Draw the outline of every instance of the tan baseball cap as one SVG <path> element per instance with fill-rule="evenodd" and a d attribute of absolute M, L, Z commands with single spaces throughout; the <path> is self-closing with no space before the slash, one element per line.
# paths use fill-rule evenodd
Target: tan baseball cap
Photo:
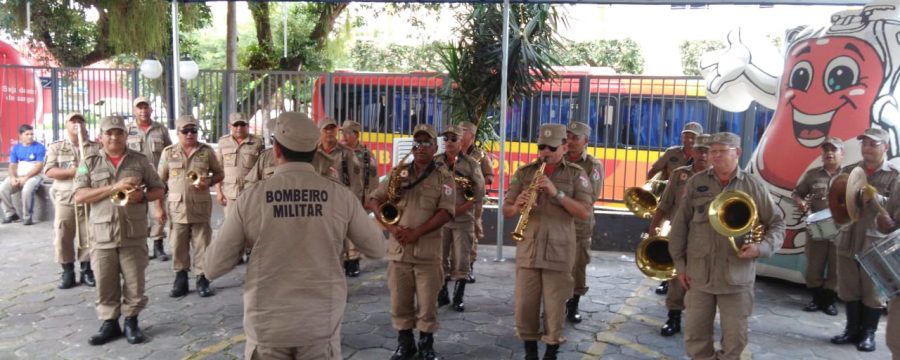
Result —
<path fill-rule="evenodd" d="M 85 122 L 85 120 L 84 116 L 80 113 L 76 112 L 71 112 L 73 113 L 68 113 L 65 117 L 65 122 L 68 122 L 75 118 L 80 118 L 82 122 Z"/>
<path fill-rule="evenodd" d="M 693 147 L 696 148 L 707 148 L 707 150 L 710 146 L 710 141 L 712 136 L 709 134 L 701 134 L 696 137 Z"/>
<path fill-rule="evenodd" d="M 330 125 L 338 126 L 337 125 L 335 121 L 335 120 L 330 117 L 326 117 L 324 118 L 318 122 L 318 129 L 323 129 Z"/>
<path fill-rule="evenodd" d="M 740 147 L 740 138 L 736 134 L 729 132 L 719 132 L 712 135 L 709 141 L 709 145 L 718 144 L 722 144 L 737 148 Z"/>
<path fill-rule="evenodd" d="M 865 137 L 872 139 L 872 140 L 884 143 L 889 143 L 889 136 L 888 132 L 883 129 L 879 128 L 869 128 L 864 131 L 864 133 L 856 137 L 858 140 L 862 140 Z"/>
<path fill-rule="evenodd" d="M 477 126 L 473 123 L 468 121 L 464 121 L 459 124 L 459 126 L 465 131 L 469 131 L 473 133 L 473 134 L 477 133 Z"/>
<path fill-rule="evenodd" d="M 540 133 L 538 141 L 538 145 L 547 145 L 551 146 L 556 147 L 560 146 L 566 138 L 566 126 L 559 124 L 545 124 L 540 127 Z"/>
<path fill-rule="evenodd" d="M 572 121 L 568 126 L 567 131 L 573 133 L 577 135 L 586 137 L 590 135 L 591 130 L 590 126 L 582 122 Z"/>
<path fill-rule="evenodd" d="M 244 118 L 243 114 L 238 112 L 230 114 L 229 117 L 229 125 L 232 125 L 237 122 L 247 122 Z"/>
<path fill-rule="evenodd" d="M 341 130 L 342 131 L 354 131 L 358 133 L 360 133 L 362 129 L 361 128 L 361 124 L 355 121 L 351 120 L 346 120 L 342 123 Z"/>
<path fill-rule="evenodd" d="M 176 121 L 176 130 L 180 130 L 189 125 L 199 126 L 199 122 L 192 116 L 194 115 L 185 114 L 187 115 L 182 115 L 177 118 Z"/>
<path fill-rule="evenodd" d="M 276 118 L 273 133 L 276 140 L 279 144 L 293 151 L 303 152 L 315 151 L 319 137 L 319 133 L 317 127 L 313 122 L 306 114 L 297 112 L 283 112 Z"/>
<path fill-rule="evenodd" d="M 449 125 L 447 126 L 446 126 L 441 134 L 441 135 L 448 134 L 454 134 L 458 136 L 461 136 L 464 130 L 459 126 L 457 125 Z"/>
<path fill-rule="evenodd" d="M 696 122 L 690 122 L 685 124 L 683 128 L 682 133 L 689 132 L 696 134 L 694 135 L 699 135 L 703 133 L 703 130 L 702 125 Z"/>
<path fill-rule="evenodd" d="M 431 125 L 422 123 L 424 124 L 422 124 L 416 125 L 413 132 L 413 136 L 423 132 L 430 136 L 433 139 L 437 138 L 437 133 L 435 129 Z"/>
<path fill-rule="evenodd" d="M 839 149 L 843 150 L 844 146 L 844 145 L 843 141 L 839 138 L 835 137 L 827 137 L 824 141 L 821 146 L 823 146 L 827 144 L 829 144 L 833 146 L 837 149 Z"/>
<path fill-rule="evenodd" d="M 150 105 L 152 104 L 144 97 L 138 97 L 134 99 L 133 103 L 133 107 L 137 107 L 139 104 L 144 103 Z"/>
<path fill-rule="evenodd" d="M 120 129 L 126 131 L 125 123 L 125 119 L 120 116 L 107 116 L 102 119 L 101 124 L 101 129 L 100 127 L 101 132 L 105 132 L 112 129 Z"/>

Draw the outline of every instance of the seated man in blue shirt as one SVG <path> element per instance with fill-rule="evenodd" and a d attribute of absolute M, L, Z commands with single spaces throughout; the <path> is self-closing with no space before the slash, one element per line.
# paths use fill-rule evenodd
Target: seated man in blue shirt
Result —
<path fill-rule="evenodd" d="M 46 150 L 43 144 L 34 141 L 34 131 L 31 125 L 24 124 L 18 128 L 19 142 L 12 147 L 9 159 L 9 176 L 0 185 L 0 208 L 4 214 L 1 223 L 6 224 L 19 219 L 12 201 L 12 195 L 21 192 L 22 200 L 24 225 L 33 225 L 34 195 L 42 183 L 41 173 L 43 168 Z"/>

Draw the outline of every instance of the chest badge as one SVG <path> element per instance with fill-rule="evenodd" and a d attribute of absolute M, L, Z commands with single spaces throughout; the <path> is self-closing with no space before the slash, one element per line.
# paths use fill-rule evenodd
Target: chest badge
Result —
<path fill-rule="evenodd" d="M 686 173 L 681 173 L 680 178 L 681 181 L 684 181 L 688 179 L 688 174 Z"/>

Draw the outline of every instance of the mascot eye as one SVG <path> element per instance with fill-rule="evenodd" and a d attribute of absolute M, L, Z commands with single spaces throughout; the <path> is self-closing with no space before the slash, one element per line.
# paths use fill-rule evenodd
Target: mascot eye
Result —
<path fill-rule="evenodd" d="M 805 91 L 810 87 L 812 75 L 812 65 L 807 61 L 802 61 L 796 64 L 791 71 L 788 87 Z"/>
<path fill-rule="evenodd" d="M 843 90 L 847 88 L 858 84 L 859 70 L 859 66 L 855 60 L 847 56 L 842 56 L 834 59 L 827 65 L 825 72 L 825 89 L 830 93 L 837 91 Z"/>

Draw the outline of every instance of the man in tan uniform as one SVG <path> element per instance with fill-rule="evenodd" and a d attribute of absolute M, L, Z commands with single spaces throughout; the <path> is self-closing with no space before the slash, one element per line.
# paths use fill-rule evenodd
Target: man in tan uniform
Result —
<path fill-rule="evenodd" d="M 895 182 L 892 184 L 891 195 L 884 207 L 887 212 L 879 214 L 876 218 L 876 223 L 880 232 L 884 234 L 889 234 L 897 230 L 900 223 L 900 182 Z M 892 359 L 900 359 L 900 297 L 895 296 L 888 300 L 888 314 L 886 334 L 886 343 L 892 355 Z M 864 197 L 864 201 L 872 201 Z M 897 271 L 900 269 L 891 269 Z M 898 240 L 894 239 L 895 243 Z"/>
<path fill-rule="evenodd" d="M 678 168 L 673 171 L 665 189 L 660 197 L 656 211 L 650 225 L 649 236 L 657 236 L 659 228 L 664 221 L 668 221 L 673 217 L 678 208 L 682 204 L 683 196 L 686 190 L 685 185 L 690 177 L 697 173 L 707 170 L 710 166 L 708 153 L 710 134 L 700 134 L 695 140 L 692 153 L 692 163 Z M 667 321 L 660 330 L 661 336 L 672 336 L 681 331 L 681 319 L 682 313 L 685 308 L 684 300 L 685 292 L 679 281 L 672 281 L 666 294 L 665 306 L 668 310 Z"/>
<path fill-rule="evenodd" d="M 172 144 L 168 130 L 165 125 L 154 121 L 151 116 L 153 112 L 152 104 L 144 97 L 137 97 L 133 102 L 135 122 L 128 125 L 127 131 L 128 141 L 128 148 L 144 154 L 155 169 L 160 159 L 161 154 L 164 148 Z M 150 259 L 157 259 L 161 261 L 167 261 L 169 257 L 164 250 L 164 240 L 166 235 L 164 230 L 165 224 L 160 224 L 156 221 L 150 220 L 149 238 L 153 240 L 153 253 Z M 158 207 L 151 204 L 149 208 L 151 220 L 159 217 L 155 212 Z"/>
<path fill-rule="evenodd" d="M 248 186 L 238 199 L 233 202 L 217 238 L 207 250 L 207 274 L 213 279 L 222 276 L 236 265 L 238 256 L 249 243 L 253 248 L 251 265 L 247 269 L 244 293 L 244 327 L 247 337 L 245 359 L 341 359 L 341 323 L 346 304 L 347 286 L 339 258 L 344 246 L 344 239 L 349 238 L 367 257 L 378 258 L 385 254 L 382 232 L 368 219 L 356 195 L 343 186 L 321 176 L 310 164 L 315 153 L 318 138 L 316 127 L 306 115 L 294 112 L 284 112 L 277 117 L 275 128 L 275 153 L 278 164 L 275 175 L 266 181 Z M 305 234 L 303 243 L 297 241 L 297 234 Z"/>
<path fill-rule="evenodd" d="M 833 239 L 826 239 L 812 240 L 812 234 L 807 226 L 807 241 L 805 246 L 806 262 L 806 284 L 812 294 L 812 299 L 803 310 L 809 312 L 822 311 L 829 315 L 836 316 L 838 312 L 835 306 L 837 282 L 836 248 Z M 801 178 L 792 195 L 798 210 L 801 214 L 809 211 L 808 216 L 820 211 L 828 209 L 828 197 L 830 182 L 842 171 L 843 147 L 843 140 L 833 137 L 829 137 L 821 144 L 823 166 L 818 167 L 808 170 Z"/>
<path fill-rule="evenodd" d="M 469 121 L 465 121 L 459 124 L 463 131 L 461 146 L 464 154 L 480 164 L 485 189 L 492 185 L 494 176 L 491 155 L 483 149 L 475 145 L 475 141 L 477 130 L 476 125 Z M 473 243 L 470 259 L 470 271 L 468 277 L 468 282 L 473 284 L 476 280 L 474 274 L 474 263 L 477 262 L 477 244 L 484 236 L 482 219 L 483 209 L 483 202 L 478 202 L 474 205 L 475 235 L 476 237 Z"/>
<path fill-rule="evenodd" d="M 245 186 L 268 179 L 273 175 L 276 165 L 275 163 L 274 148 L 266 148 L 259 155 L 256 162 L 246 175 L 245 178 Z"/>
<path fill-rule="evenodd" d="M 378 162 L 374 155 L 359 139 L 362 128 L 358 122 L 351 120 L 345 120 L 341 127 L 341 144 L 352 150 L 356 156 L 362 171 L 360 178 L 362 183 L 360 201 L 364 205 L 367 196 L 374 192 L 378 185 L 378 176 L 377 172 Z M 360 272 L 359 259 L 359 253 L 356 251 L 352 242 L 347 241 L 345 244 L 347 252 L 343 255 L 346 275 L 353 277 L 359 276 Z"/>
<path fill-rule="evenodd" d="M 95 287 L 95 279 L 90 263 L 90 241 L 87 230 L 88 225 L 86 207 L 82 205 L 75 208 L 72 197 L 73 193 L 72 189 L 77 167 L 81 164 L 81 151 L 87 156 L 96 154 L 100 148 L 99 144 L 89 141 L 83 115 L 76 113 L 69 113 L 65 119 L 66 135 L 65 139 L 48 144 L 44 170 L 45 176 L 54 180 L 51 190 L 55 215 L 54 228 L 55 226 L 54 242 L 56 253 L 56 261 L 62 265 L 63 271 L 58 289 L 69 289 L 76 285 L 74 269 L 74 263 L 77 254 L 81 269 L 80 283 L 91 287 Z M 79 140 L 84 139 L 83 145 Z"/>
<path fill-rule="evenodd" d="M 672 172 L 678 168 L 690 164 L 692 157 L 692 153 L 693 145 L 697 136 L 703 133 L 702 126 L 696 122 L 690 122 L 685 124 L 681 133 L 681 139 L 682 145 L 669 147 L 652 165 L 647 175 L 647 179 L 651 179 L 656 173 L 662 172 L 662 180 L 668 180 Z M 662 295 L 667 294 L 669 282 L 664 280 L 655 290 L 657 294 Z"/>
<path fill-rule="evenodd" d="M 438 307 L 450 304 L 449 293 L 447 287 L 450 280 L 456 281 L 452 304 L 453 309 L 459 312 L 464 311 L 464 295 L 469 273 L 471 269 L 470 256 L 475 239 L 474 220 L 474 205 L 483 201 L 484 192 L 483 177 L 480 171 L 480 164 L 461 153 L 461 139 L 463 131 L 458 125 L 448 125 L 442 134 L 444 140 L 445 152 L 435 156 L 435 160 L 439 165 L 447 168 L 454 178 L 461 178 L 466 180 L 456 182 L 457 192 L 455 203 L 455 215 L 452 221 L 448 222 L 441 230 L 443 249 L 442 265 L 445 276 L 444 283 L 438 295 Z M 466 200 L 465 195 L 467 186 L 472 199 Z"/>
<path fill-rule="evenodd" d="M 88 342 L 92 345 L 101 345 L 123 335 L 117 319 L 124 314 L 125 336 L 130 344 L 143 342 L 143 334 L 138 325 L 138 315 L 146 305 L 148 298 L 144 296 L 145 270 L 148 264 L 148 251 L 146 241 L 148 229 L 147 203 L 164 197 L 165 187 L 144 154 L 126 148 L 126 133 L 125 120 L 117 115 L 103 118 L 100 129 L 103 147 L 96 154 L 88 156 L 77 170 L 73 183 L 74 203 L 90 205 L 91 262 L 95 271 L 97 286 L 96 312 L 103 323 L 98 333 L 92 336 Z M 127 193 L 125 205 L 117 206 L 110 201 L 111 195 L 117 192 Z"/>
<path fill-rule="evenodd" d="M 603 164 L 586 151 L 590 137 L 591 128 L 585 123 L 573 121 L 569 125 L 566 132 L 567 161 L 580 166 L 588 176 L 592 192 L 591 210 L 594 202 L 598 199 L 603 186 L 604 172 Z M 566 312 L 568 322 L 579 323 L 583 320 L 578 312 L 579 298 L 585 295 L 589 289 L 586 284 L 586 268 L 591 258 L 591 239 L 595 222 L 592 210 L 591 215 L 586 221 L 575 219 L 576 237 L 575 262 L 572 269 L 574 283 L 573 296 L 566 301 Z"/>
<path fill-rule="evenodd" d="M 785 228 L 781 213 L 774 204 L 764 183 L 738 167 L 738 163 L 741 152 L 739 136 L 724 132 L 711 135 L 709 154 L 713 167 L 691 177 L 684 186 L 685 190 L 681 204 L 672 220 L 669 247 L 681 284 L 687 291 L 685 302 L 687 313 L 684 338 L 686 354 L 693 359 L 739 359 L 747 343 L 748 321 L 753 305 L 756 258 L 770 256 L 782 246 Z M 737 190 L 747 193 L 756 205 L 759 223 L 766 228 L 761 243 L 737 243 L 740 253 L 736 254 L 727 237 L 713 230 L 708 214 L 708 207 L 718 194 L 732 190 Z M 713 330 L 717 307 L 720 314 L 722 351 L 715 351 Z"/>
<path fill-rule="evenodd" d="M 843 333 L 830 339 L 833 344 L 855 343 L 859 351 L 870 352 L 875 350 L 875 336 L 882 309 L 882 304 L 877 290 L 872 281 L 854 257 L 885 237 L 876 230 L 875 219 L 879 214 L 873 203 L 868 202 L 860 210 L 859 219 L 850 225 L 842 228 L 835 241 L 837 260 L 838 296 L 846 303 L 847 323 Z M 857 137 L 860 142 L 863 161 L 843 168 L 843 172 L 849 172 L 858 167 L 866 171 L 868 184 L 876 188 L 880 201 L 891 196 L 890 191 L 900 175 L 900 168 L 885 159 L 889 146 L 890 136 L 886 130 L 871 127 Z"/>
<path fill-rule="evenodd" d="M 576 243 L 575 217 L 586 222 L 591 215 L 593 195 L 588 176 L 581 167 L 563 159 L 566 152 L 566 126 L 558 124 L 541 125 L 538 142 L 539 158 L 546 159 L 546 167 L 543 174 L 536 174 L 541 162 L 535 161 L 518 169 L 511 180 L 502 209 L 504 217 L 512 217 L 520 214 L 531 196 L 538 196 L 529 214 L 521 214 L 528 217 L 528 224 L 523 239 L 516 247 L 515 310 L 516 329 L 518 337 L 524 341 L 527 359 L 538 359 L 538 339 L 547 344 L 543 359 L 555 359 L 560 345 L 565 341 L 562 332 L 565 315 L 565 304 L 572 294 L 573 285 L 572 270 L 575 261 Z M 538 191 L 533 195 L 529 191 L 536 175 Z M 543 333 L 540 320 L 542 302 L 543 306 Z"/>
<path fill-rule="evenodd" d="M 159 204 L 157 210 L 157 222 L 164 223 L 168 213 L 170 217 L 170 235 L 173 258 L 173 271 L 177 274 L 169 297 L 180 297 L 188 294 L 188 271 L 192 269 L 197 277 L 196 286 L 198 294 L 202 297 L 214 296 L 214 290 L 209 287 L 209 282 L 204 274 L 204 253 L 210 242 L 212 233 L 210 225 L 212 206 L 209 187 L 221 181 L 224 176 L 224 172 L 212 148 L 208 145 L 198 141 L 198 121 L 191 115 L 181 115 L 176 122 L 176 128 L 179 132 L 179 143 L 165 148 L 159 163 L 158 172 L 161 179 L 167 184 L 168 192 L 166 197 L 167 209 Z M 188 178 L 188 174 L 195 174 L 199 178 L 193 181 Z"/>
<path fill-rule="evenodd" d="M 387 202 L 395 204 L 402 212 L 395 224 L 382 224 L 390 234 L 387 252 L 388 264 L 388 284 L 391 300 L 391 314 L 393 327 L 399 331 L 397 348 L 390 359 L 395 360 L 413 359 L 419 352 L 419 359 L 436 359 L 433 335 L 438 328 L 437 307 L 437 296 L 443 280 L 441 263 L 442 249 L 440 228 L 453 218 L 455 211 L 455 183 L 446 168 L 437 166 L 433 158 L 438 147 L 435 128 L 427 124 L 419 124 L 414 129 L 413 163 L 394 168 L 389 176 L 370 197 L 366 207 L 377 214 L 381 205 Z M 413 336 L 413 327 L 420 331 L 418 347 Z M 397 199 L 389 199 L 388 195 L 396 191 Z"/>
<path fill-rule="evenodd" d="M 218 140 L 217 159 L 224 169 L 225 176 L 222 182 L 216 185 L 217 192 L 216 197 L 218 202 L 226 212 L 228 203 L 237 199 L 245 184 L 245 178 L 255 164 L 258 157 L 265 147 L 263 138 L 249 133 L 249 126 L 241 113 L 233 113 L 229 117 L 230 134 L 223 136 Z M 243 255 L 240 256 L 241 262 L 243 262 Z"/>

